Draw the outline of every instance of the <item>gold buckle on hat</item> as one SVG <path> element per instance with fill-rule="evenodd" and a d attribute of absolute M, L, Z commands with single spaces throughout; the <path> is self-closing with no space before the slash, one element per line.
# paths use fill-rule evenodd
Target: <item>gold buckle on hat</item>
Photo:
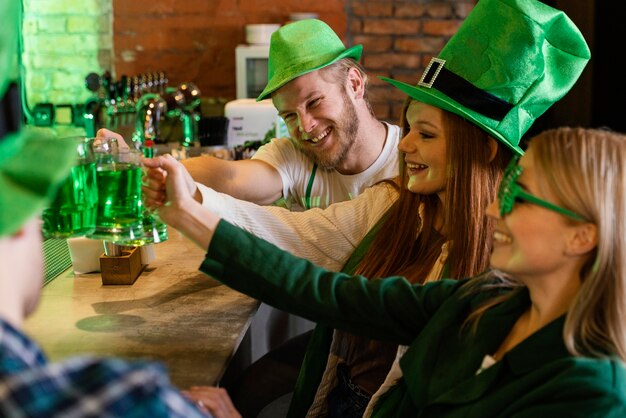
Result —
<path fill-rule="evenodd" d="M 446 60 L 435 57 L 433 57 L 430 61 L 417 85 L 428 88 L 432 87 L 435 81 L 441 70 L 446 62 Z M 435 72 L 431 74 L 431 69 Z M 433 66 L 435 63 L 436 67 L 434 69 Z"/>

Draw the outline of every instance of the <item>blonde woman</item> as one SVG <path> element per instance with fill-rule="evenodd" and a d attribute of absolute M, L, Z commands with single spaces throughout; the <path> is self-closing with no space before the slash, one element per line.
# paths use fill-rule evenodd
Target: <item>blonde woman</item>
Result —
<path fill-rule="evenodd" d="M 401 373 L 369 409 L 373 417 L 454 417 L 517 416 L 620 417 L 626 415 L 626 338 L 623 330 L 626 302 L 626 194 L 626 136 L 606 131 L 564 128 L 543 133 L 534 139 L 525 155 L 508 166 L 496 200 L 487 211 L 497 221 L 490 263 L 494 270 L 474 279 L 437 281 L 424 285 L 412 284 L 401 276 L 373 279 L 332 272 L 293 256 L 205 211 L 186 191 L 178 163 L 168 157 L 160 157 L 159 164 L 168 171 L 168 194 L 171 204 L 159 210 L 162 216 L 208 252 L 201 270 L 240 291 L 324 324 L 359 335 L 390 341 L 409 346 L 399 364 Z"/>

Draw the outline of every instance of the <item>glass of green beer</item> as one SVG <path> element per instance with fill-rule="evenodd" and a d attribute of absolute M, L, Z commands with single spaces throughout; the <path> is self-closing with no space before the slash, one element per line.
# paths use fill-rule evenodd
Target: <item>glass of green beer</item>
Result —
<path fill-rule="evenodd" d="M 143 235 L 130 239 L 125 239 L 114 242 L 114 244 L 132 246 L 140 246 L 160 243 L 166 241 L 168 237 L 167 225 L 161 221 L 156 213 L 150 211 L 149 209 L 145 208 L 143 214 Z"/>
<path fill-rule="evenodd" d="M 143 222 L 143 214 L 144 210 L 142 202 L 141 185 L 142 170 L 141 165 L 141 152 L 137 150 L 118 143 L 115 138 L 104 138 L 95 146 L 96 174 L 96 179 L 98 191 L 98 201 L 95 231 L 88 237 L 105 240 L 122 245 L 134 245 L 129 243 L 140 238 L 144 235 Z"/>
<path fill-rule="evenodd" d="M 93 233 L 95 226 L 98 197 L 96 181 L 96 167 L 93 149 L 93 139 L 81 137 L 60 138 L 59 141 L 73 141 L 76 145 L 77 160 L 69 175 L 60 187 L 52 204 L 42 212 L 43 223 L 42 230 L 44 238 L 65 238 L 83 236 Z"/>
<path fill-rule="evenodd" d="M 139 246 L 164 242 L 168 239 L 168 233 L 166 224 L 162 222 L 156 213 L 145 207 L 144 206 L 143 217 L 143 235 L 132 240 L 126 240 L 121 244 L 126 245 Z M 136 147 L 141 150 L 143 156 L 151 159 L 154 155 L 154 144 L 152 140 L 147 139 L 143 143 L 138 145 L 135 143 Z"/>

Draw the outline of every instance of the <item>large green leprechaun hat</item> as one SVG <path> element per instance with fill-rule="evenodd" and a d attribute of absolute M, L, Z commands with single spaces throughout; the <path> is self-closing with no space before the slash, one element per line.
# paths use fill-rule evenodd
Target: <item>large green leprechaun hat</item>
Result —
<path fill-rule="evenodd" d="M 569 91 L 579 77 L 590 58 L 590 51 L 581 33 L 572 21 L 562 12 L 535 0 L 480 0 L 458 30 L 441 51 L 438 57 L 432 59 L 415 87 L 393 79 L 381 77 L 414 99 L 447 110 L 463 117 L 485 130 L 518 154 L 524 153 L 519 145 L 521 138 L 537 118 Z"/>

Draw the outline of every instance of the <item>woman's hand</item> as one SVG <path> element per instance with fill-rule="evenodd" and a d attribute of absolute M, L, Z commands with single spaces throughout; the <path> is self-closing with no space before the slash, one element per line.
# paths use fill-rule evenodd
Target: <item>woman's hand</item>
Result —
<path fill-rule="evenodd" d="M 183 165 L 169 154 L 152 158 L 144 158 L 143 163 L 147 170 L 142 188 L 144 204 L 151 209 L 156 209 L 158 214 L 162 221 L 178 230 L 205 250 L 207 250 L 218 222 L 219 218 L 202 206 L 199 199 L 195 199 L 194 194 L 200 195 L 195 183 Z"/>
<path fill-rule="evenodd" d="M 144 178 L 143 185 L 144 203 L 150 208 L 155 209 L 165 204 L 167 197 L 167 182 L 168 172 L 171 171 L 176 175 L 176 180 L 177 186 L 176 195 L 169 200 L 180 198 L 187 197 L 187 194 L 192 196 L 198 202 L 202 203 L 202 196 L 192 177 L 184 166 L 169 154 L 166 154 L 155 158 L 144 158 L 143 163 L 147 170 Z M 184 193 L 185 187 L 188 193 Z"/>
<path fill-rule="evenodd" d="M 209 413 L 215 418 L 241 418 L 241 416 L 232 403 L 230 398 L 225 389 L 221 388 L 204 386 L 195 386 L 186 391 L 181 392 L 190 399 L 202 410 Z"/>
<path fill-rule="evenodd" d="M 182 207 L 190 198 L 200 202 L 199 192 L 195 183 L 183 165 L 169 154 L 153 158 L 144 158 L 143 163 L 147 170 L 144 178 L 142 190 L 144 197 L 144 202 L 148 208 L 155 209 L 159 209 L 159 215 L 163 221 L 168 222 L 169 213 Z"/>

